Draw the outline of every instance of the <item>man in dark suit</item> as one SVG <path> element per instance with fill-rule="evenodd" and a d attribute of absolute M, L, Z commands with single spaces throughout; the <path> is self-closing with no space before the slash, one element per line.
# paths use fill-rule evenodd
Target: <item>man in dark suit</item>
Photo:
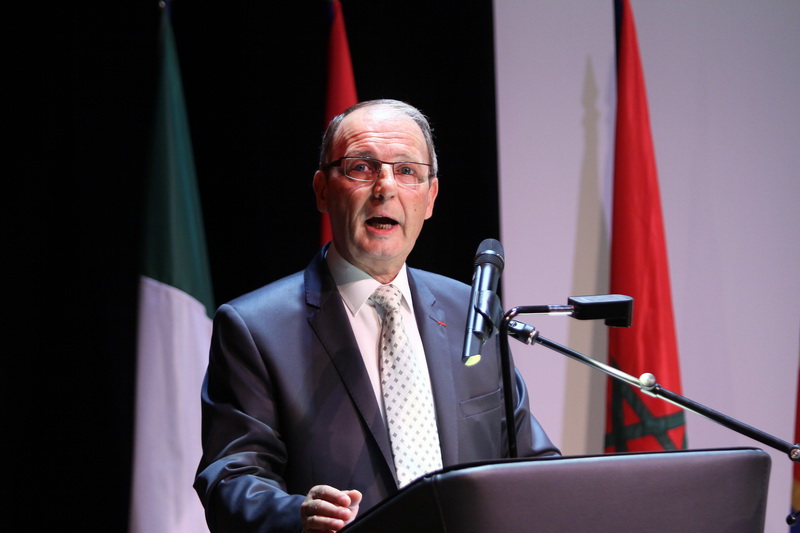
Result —
<path fill-rule="evenodd" d="M 406 267 L 405 261 L 433 207 L 438 191 L 436 156 L 428 122 L 418 110 L 402 102 L 383 100 L 360 103 L 333 120 L 324 137 L 320 168 L 313 182 L 319 210 L 329 213 L 334 242 L 324 247 L 305 270 L 222 305 L 215 316 L 209 368 L 202 392 L 204 453 L 195 484 L 212 531 L 337 531 L 407 483 L 389 425 L 382 359 L 381 328 L 389 311 L 375 303 L 373 291 L 380 286 L 397 288 L 411 358 L 421 364 L 423 389 L 432 393 L 433 433 L 438 442 L 430 463 L 437 467 L 503 457 L 505 450 L 503 396 L 496 340 L 489 342 L 480 365 L 466 367 L 460 360 L 471 288 L 446 277 Z M 517 374 L 515 426 L 519 456 L 558 453 L 530 412 L 524 383 Z"/>

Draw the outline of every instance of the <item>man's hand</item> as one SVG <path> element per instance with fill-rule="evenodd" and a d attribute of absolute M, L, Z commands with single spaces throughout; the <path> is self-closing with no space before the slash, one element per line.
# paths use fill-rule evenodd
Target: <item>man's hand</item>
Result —
<path fill-rule="evenodd" d="M 358 490 L 348 490 L 342 491 L 326 485 L 319 485 L 312 488 L 309 492 L 301 506 L 301 515 L 303 526 L 303 532 L 323 532 L 328 533 L 338 531 L 354 520 L 357 514 L 362 496 Z"/>

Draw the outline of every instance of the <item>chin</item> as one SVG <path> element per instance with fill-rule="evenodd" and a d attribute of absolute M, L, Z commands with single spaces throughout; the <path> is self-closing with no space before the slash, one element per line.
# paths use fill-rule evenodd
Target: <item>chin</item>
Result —
<path fill-rule="evenodd" d="M 359 254 L 364 260 L 369 262 L 384 261 L 392 261 L 394 260 L 405 261 L 407 254 L 402 246 L 392 245 L 389 243 L 371 243 L 371 244 L 360 249 Z"/>

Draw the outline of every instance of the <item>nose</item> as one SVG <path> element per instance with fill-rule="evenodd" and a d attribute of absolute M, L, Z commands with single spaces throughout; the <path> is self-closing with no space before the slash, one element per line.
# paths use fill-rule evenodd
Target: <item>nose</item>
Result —
<path fill-rule="evenodd" d="M 373 185 L 373 195 L 377 198 L 381 198 L 385 199 L 393 197 L 397 192 L 397 183 L 394 176 L 393 168 L 391 164 L 382 163 L 378 176 Z"/>

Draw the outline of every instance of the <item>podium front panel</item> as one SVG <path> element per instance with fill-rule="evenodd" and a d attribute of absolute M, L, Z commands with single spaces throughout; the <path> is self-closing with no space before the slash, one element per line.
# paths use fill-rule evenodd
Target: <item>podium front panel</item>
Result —
<path fill-rule="evenodd" d="M 507 460 L 459 467 L 436 472 L 414 482 L 399 493 L 363 515 L 346 529 L 347 533 L 452 532 L 467 533 L 576 531 L 587 532 L 719 532 L 763 533 L 770 465 L 769 455 L 757 448 L 728 449 Z"/>

